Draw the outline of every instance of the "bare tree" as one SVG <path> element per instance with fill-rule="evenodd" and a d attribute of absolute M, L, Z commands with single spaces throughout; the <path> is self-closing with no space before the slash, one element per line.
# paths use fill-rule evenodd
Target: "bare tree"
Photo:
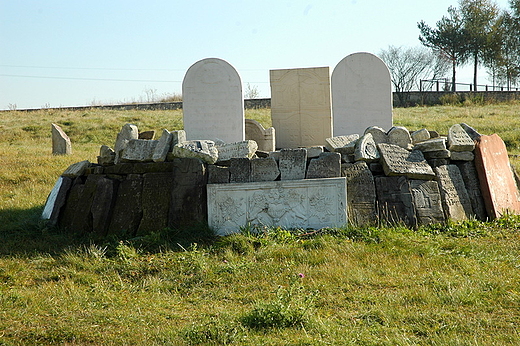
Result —
<path fill-rule="evenodd" d="M 248 82 L 245 90 L 244 93 L 244 98 L 247 99 L 255 99 L 259 97 L 259 92 L 257 86 L 251 86 Z"/>
<path fill-rule="evenodd" d="M 391 72 L 393 85 L 401 105 L 406 105 L 408 101 L 406 92 L 419 88 L 420 79 L 437 79 L 445 76 L 449 68 L 449 60 L 438 54 L 434 51 L 423 47 L 401 47 L 389 46 L 387 50 L 382 50 L 379 55 L 381 59 L 385 62 Z"/>

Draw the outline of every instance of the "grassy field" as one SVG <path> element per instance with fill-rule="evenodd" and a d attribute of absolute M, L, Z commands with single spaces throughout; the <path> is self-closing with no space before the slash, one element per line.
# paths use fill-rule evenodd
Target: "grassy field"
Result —
<path fill-rule="evenodd" d="M 143 130 L 182 129 L 182 113 L 178 111 L 107 111 L 94 109 L 85 111 L 0 112 L 0 345 L 393 345 L 516 345 L 520 337 L 520 217 L 509 216 L 490 222 L 469 221 L 461 223 L 426 227 L 413 231 L 400 226 L 332 229 L 310 235 L 303 232 L 272 229 L 257 235 L 245 233 L 218 239 L 202 229 L 197 234 L 184 231 L 164 230 L 139 239 L 110 238 L 100 242 L 47 228 L 39 219 L 45 199 L 57 178 L 70 164 L 87 159 L 95 162 L 101 144 L 113 146 L 117 132 L 128 121 Z M 520 155 L 520 104 L 498 104 L 404 108 L 394 109 L 394 123 L 412 130 L 426 128 L 445 133 L 451 124 L 465 122 L 484 134 L 498 133 L 506 143 L 511 155 Z M 50 123 L 59 124 L 73 141 L 73 156 L 51 156 Z M 270 110 L 247 110 L 246 116 L 270 127 Z M 512 157 L 512 163 L 519 168 L 518 158 Z"/>

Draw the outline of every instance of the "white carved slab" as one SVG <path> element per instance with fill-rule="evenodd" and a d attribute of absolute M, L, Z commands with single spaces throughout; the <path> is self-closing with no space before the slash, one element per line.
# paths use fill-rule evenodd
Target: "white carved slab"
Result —
<path fill-rule="evenodd" d="M 346 180 L 343 176 L 339 178 L 311 179 L 249 183 L 219 184 L 207 184 L 208 200 L 208 224 L 219 235 L 226 235 L 237 232 L 240 228 L 249 224 L 255 225 L 279 226 L 287 228 L 319 229 L 325 227 L 340 227 L 347 223 Z"/>

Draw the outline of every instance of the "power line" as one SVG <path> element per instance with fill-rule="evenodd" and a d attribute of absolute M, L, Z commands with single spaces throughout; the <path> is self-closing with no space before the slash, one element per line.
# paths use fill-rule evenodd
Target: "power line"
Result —
<path fill-rule="evenodd" d="M 65 77 L 43 76 L 21 75 L 4 74 L 0 74 L 0 77 L 8 77 L 23 78 L 46 79 L 70 80 L 94 81 L 105 81 L 128 82 L 154 82 L 175 83 L 179 83 L 182 81 L 164 80 L 151 80 L 129 79 L 124 79 L 102 78 L 92 78 L 70 77 Z"/>
<path fill-rule="evenodd" d="M 147 68 L 116 68 L 94 67 L 74 67 L 40 66 L 18 65 L 0 65 L 0 67 L 19 68 L 24 68 L 47 69 L 51 69 L 74 70 L 102 70 L 125 71 L 181 71 L 179 72 L 186 71 L 183 69 L 176 69 L 154 68 L 155 69 Z"/>

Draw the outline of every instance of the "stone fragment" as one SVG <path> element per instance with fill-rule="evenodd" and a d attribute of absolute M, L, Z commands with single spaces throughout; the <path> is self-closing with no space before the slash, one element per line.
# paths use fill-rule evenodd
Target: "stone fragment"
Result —
<path fill-rule="evenodd" d="M 142 202 L 143 184 L 143 176 L 139 174 L 128 174 L 125 179 L 119 185 L 116 196 L 111 219 L 108 229 L 108 234 L 117 234 L 123 232 L 131 236 L 135 236 L 140 224 L 143 214 Z"/>
<path fill-rule="evenodd" d="M 423 225 L 443 223 L 446 221 L 443 211 L 441 200 L 441 196 L 438 185 L 435 181 L 413 180 L 408 180 L 410 190 L 415 211 L 417 223 L 419 225 Z"/>
<path fill-rule="evenodd" d="M 447 149 L 446 144 L 446 139 L 443 137 L 438 137 L 440 138 L 435 138 L 428 140 L 415 144 L 415 145 L 413 149 L 415 150 L 419 150 L 423 152 L 436 151 L 446 150 Z"/>
<path fill-rule="evenodd" d="M 462 127 L 461 125 L 457 124 L 451 126 L 449 130 L 447 139 L 448 143 L 448 149 L 453 152 L 461 152 L 468 151 L 470 152 L 474 150 L 475 144 L 473 140 Z"/>
<path fill-rule="evenodd" d="M 277 179 L 280 175 L 280 171 L 277 163 L 275 159 L 271 157 L 267 158 L 259 158 L 251 160 L 250 164 L 251 164 L 251 182 L 269 181 L 273 181 Z"/>
<path fill-rule="evenodd" d="M 48 196 L 42 213 L 42 219 L 47 220 L 50 225 L 53 226 L 57 224 L 60 216 L 61 211 L 64 206 L 66 202 L 67 196 L 72 184 L 72 178 L 60 176 Z"/>
<path fill-rule="evenodd" d="M 254 140 L 258 146 L 258 150 L 264 151 L 268 152 L 276 150 L 276 143 L 275 128 L 273 127 L 266 129 L 258 122 L 254 120 L 250 119 L 245 119 L 245 140 Z"/>
<path fill-rule="evenodd" d="M 83 175 L 87 169 L 90 165 L 90 162 L 87 160 L 83 160 L 85 161 L 78 162 L 71 165 L 61 174 L 63 175 L 61 176 L 74 178 Z"/>
<path fill-rule="evenodd" d="M 166 172 L 162 173 L 149 173 L 143 174 L 143 186 L 141 199 L 142 203 L 142 217 L 137 232 L 138 236 L 147 234 L 153 231 L 161 230 L 168 227 L 168 220 L 170 207 L 170 203 L 173 185 L 173 181 L 174 175 L 170 172 Z"/>
<path fill-rule="evenodd" d="M 251 178 L 251 161 L 247 158 L 231 158 L 230 161 L 229 172 L 230 170 L 230 183 L 243 183 L 250 182 Z"/>
<path fill-rule="evenodd" d="M 413 179 L 431 180 L 435 178 L 435 174 L 425 159 L 421 151 L 417 150 L 409 151 L 396 145 L 384 143 L 380 143 L 378 146 L 384 171 L 387 176 L 406 176 Z"/>
<path fill-rule="evenodd" d="M 281 180 L 291 180 L 304 179 L 306 173 L 307 151 L 303 148 L 298 149 L 282 149 L 280 152 L 279 163 L 279 167 L 281 175 Z"/>
<path fill-rule="evenodd" d="M 383 128 L 376 126 L 371 126 L 367 128 L 366 128 L 364 132 L 365 135 L 369 133 L 372 135 L 374 140 L 376 144 L 381 143 L 388 143 L 389 140 L 386 132 Z"/>
<path fill-rule="evenodd" d="M 341 175 L 346 178 L 347 190 L 347 194 L 348 218 L 350 223 L 356 226 L 366 225 L 375 223 L 377 219 L 376 208 L 376 194 L 374 178 L 368 167 L 366 162 L 361 161 L 354 163 L 345 163 L 341 165 Z"/>
<path fill-rule="evenodd" d="M 428 160 L 435 159 L 448 159 L 451 157 L 451 153 L 449 150 L 445 149 L 446 150 L 429 151 L 423 152 L 423 156 Z"/>
<path fill-rule="evenodd" d="M 450 162 L 450 160 L 448 159 L 431 159 L 427 160 L 431 167 L 436 167 L 449 164 Z"/>
<path fill-rule="evenodd" d="M 337 149 L 344 148 L 345 152 L 343 153 L 353 154 L 355 149 L 356 142 L 360 138 L 359 134 L 354 134 L 346 136 L 337 136 L 324 139 L 326 143 L 326 148 L 331 152 L 335 152 Z"/>
<path fill-rule="evenodd" d="M 173 146 L 172 155 L 173 157 L 182 158 L 197 158 L 209 164 L 213 164 L 217 161 L 218 157 L 218 151 L 214 144 L 214 142 L 209 140 L 193 140 L 191 141 L 186 141 Z"/>
<path fill-rule="evenodd" d="M 520 196 L 517 187 L 510 165 L 506 147 L 503 141 L 496 133 L 490 136 L 482 135 L 476 144 L 475 153 L 475 163 L 488 216 L 493 219 L 500 217 L 507 211 L 517 214 L 520 213 Z"/>
<path fill-rule="evenodd" d="M 474 162 L 470 161 L 461 161 L 456 163 L 459 168 L 461 174 L 467 191 L 469 196 L 474 216 L 479 220 L 485 221 L 487 219 L 487 215 L 482 194 L 480 187 L 480 184 Z"/>
<path fill-rule="evenodd" d="M 307 169 L 306 178 L 309 179 L 326 178 L 341 177 L 341 155 L 338 153 L 329 153 L 323 153 L 317 158 L 311 159 L 309 165 Z"/>
<path fill-rule="evenodd" d="M 308 147 L 306 148 L 307 152 L 307 159 L 319 157 L 324 151 L 324 147 L 322 146 L 314 146 L 312 147 Z"/>
<path fill-rule="evenodd" d="M 153 140 L 155 135 L 155 131 L 154 130 L 150 130 L 148 131 L 140 132 L 138 135 L 138 139 L 149 140 Z"/>
<path fill-rule="evenodd" d="M 156 146 L 157 148 L 158 141 L 154 140 L 132 139 L 127 142 L 127 144 L 120 154 L 120 162 L 149 162 L 153 161 L 153 156 Z"/>
<path fill-rule="evenodd" d="M 382 177 L 378 176 L 374 177 L 375 181 L 379 219 L 391 223 L 403 223 L 408 226 L 413 227 L 417 225 L 417 220 L 415 211 L 412 200 L 412 196 L 409 187 L 408 179 L 404 176 Z"/>
<path fill-rule="evenodd" d="M 72 150 L 70 138 L 67 135 L 62 129 L 61 127 L 55 124 L 51 124 L 52 140 L 52 155 L 67 155 L 72 154 Z"/>
<path fill-rule="evenodd" d="M 105 166 L 113 165 L 114 164 L 116 155 L 114 151 L 109 147 L 105 145 L 100 146 L 100 153 L 97 159 L 98 164 Z"/>
<path fill-rule="evenodd" d="M 152 158 L 154 162 L 163 162 L 166 160 L 168 153 L 172 151 L 173 135 L 169 130 L 163 129 L 160 139 L 158 141 L 153 153 Z"/>
<path fill-rule="evenodd" d="M 347 220 L 346 201 L 346 185 L 345 178 L 291 180 L 264 182 L 255 182 L 244 184 L 216 184 L 208 185 L 208 225 L 219 235 L 226 235 L 237 232 L 242 228 L 249 225 L 270 226 L 277 226 L 287 228 L 310 229 L 319 229 L 325 227 L 340 227 L 346 224 Z"/>
<path fill-rule="evenodd" d="M 388 135 L 388 143 L 397 145 L 405 149 L 410 150 L 411 150 L 412 146 L 412 140 L 409 131 L 405 127 L 399 126 L 393 126 L 389 131 L 387 135 Z"/>
<path fill-rule="evenodd" d="M 457 220 L 466 220 L 473 214 L 470 200 L 461 174 L 459 168 L 455 165 L 443 165 L 435 168 L 436 178 L 441 194 L 444 211 L 447 219 Z"/>
<path fill-rule="evenodd" d="M 222 145 L 216 146 L 218 151 L 218 158 L 217 163 L 222 163 L 228 161 L 233 158 L 244 158 L 251 159 L 255 153 L 258 148 L 258 146 L 256 142 L 252 140 L 248 140 L 244 141 L 231 143 L 226 143 Z"/>
<path fill-rule="evenodd" d="M 120 163 L 120 156 L 122 151 L 126 146 L 129 140 L 134 139 L 138 139 L 138 129 L 136 125 L 130 124 L 125 124 L 120 131 L 117 136 L 114 148 L 116 155 L 115 160 L 115 164 Z"/>
<path fill-rule="evenodd" d="M 483 136 L 479 133 L 472 127 L 467 124 L 463 123 L 460 123 L 461 126 L 470 137 L 472 140 L 476 141 L 480 140 L 480 137 Z"/>
<path fill-rule="evenodd" d="M 429 130 L 428 132 L 430 133 L 430 139 L 439 138 L 440 136 L 440 135 L 437 131 L 433 130 Z"/>
<path fill-rule="evenodd" d="M 412 143 L 415 144 L 425 141 L 429 139 L 430 139 L 430 132 L 426 129 L 423 129 L 412 132 L 411 135 L 410 133 L 412 139 Z"/>
<path fill-rule="evenodd" d="M 456 151 L 452 151 L 451 154 L 451 160 L 454 161 L 473 161 L 475 157 L 473 152 L 469 151 L 458 152 Z"/>
<path fill-rule="evenodd" d="M 207 166 L 208 174 L 208 184 L 212 184 L 229 183 L 230 181 L 230 176 L 229 167 L 213 165 L 209 165 Z"/>
<path fill-rule="evenodd" d="M 178 130 L 170 132 L 172 135 L 172 147 L 177 144 L 179 144 L 186 141 L 186 132 L 183 130 Z"/>
<path fill-rule="evenodd" d="M 357 141 L 354 153 L 354 160 L 359 161 L 374 162 L 379 160 L 380 156 L 379 151 L 375 142 L 373 139 L 372 134 L 367 133 Z"/>

